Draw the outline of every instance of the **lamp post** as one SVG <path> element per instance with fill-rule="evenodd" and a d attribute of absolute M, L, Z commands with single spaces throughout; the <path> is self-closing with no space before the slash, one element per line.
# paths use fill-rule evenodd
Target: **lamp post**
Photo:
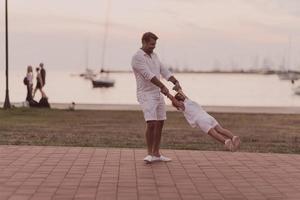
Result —
<path fill-rule="evenodd" d="M 7 4 L 7 0 L 5 0 L 5 29 L 6 27 L 5 34 L 6 51 L 6 92 L 4 105 L 4 109 L 8 109 L 12 107 L 11 106 L 9 98 L 8 81 L 8 57 L 9 59 L 8 52 L 9 54 L 8 49 L 8 16 L 7 9 L 8 11 L 7 7 L 8 8 Z"/>

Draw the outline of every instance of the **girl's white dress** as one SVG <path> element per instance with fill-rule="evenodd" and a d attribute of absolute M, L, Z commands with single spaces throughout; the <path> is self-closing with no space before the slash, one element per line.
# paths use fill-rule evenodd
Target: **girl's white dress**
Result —
<path fill-rule="evenodd" d="M 185 110 L 181 112 L 183 112 L 184 116 L 189 124 L 194 128 L 196 127 L 200 128 L 203 132 L 208 133 L 210 129 L 215 127 L 218 123 L 215 118 L 214 118 L 210 115 L 197 103 L 187 98 L 185 98 L 184 102 Z"/>

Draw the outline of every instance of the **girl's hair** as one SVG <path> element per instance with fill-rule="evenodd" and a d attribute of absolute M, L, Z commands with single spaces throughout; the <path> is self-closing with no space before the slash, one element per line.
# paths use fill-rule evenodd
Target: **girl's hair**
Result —
<path fill-rule="evenodd" d="M 30 66 L 27 66 L 27 73 L 34 71 L 32 70 L 32 66 L 28 65 Z"/>

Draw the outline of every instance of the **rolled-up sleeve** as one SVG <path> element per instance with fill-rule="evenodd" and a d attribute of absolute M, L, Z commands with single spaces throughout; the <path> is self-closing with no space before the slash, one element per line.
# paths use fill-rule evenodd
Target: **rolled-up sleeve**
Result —
<path fill-rule="evenodd" d="M 168 80 L 172 75 L 172 74 L 160 61 L 160 72 L 162 76 L 165 80 Z"/>
<path fill-rule="evenodd" d="M 150 81 L 155 75 L 156 74 L 152 73 L 145 63 L 144 58 L 139 55 L 135 55 L 132 59 L 132 63 L 131 63 L 133 70 L 134 70 L 140 74 L 142 75 L 145 80 L 149 80 Z"/>

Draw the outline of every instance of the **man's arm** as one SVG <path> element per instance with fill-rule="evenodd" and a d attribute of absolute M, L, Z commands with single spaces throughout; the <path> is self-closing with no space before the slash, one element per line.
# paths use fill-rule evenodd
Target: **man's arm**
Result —
<path fill-rule="evenodd" d="M 173 90 L 178 91 L 183 89 L 181 87 L 178 80 L 173 76 L 172 76 L 167 80 L 173 83 L 174 85 Z"/>
<path fill-rule="evenodd" d="M 180 88 L 177 92 L 184 96 L 186 98 L 188 98 L 183 92 Z"/>
<path fill-rule="evenodd" d="M 179 111 L 179 108 L 183 110 L 185 109 L 184 106 L 183 102 L 179 101 L 173 96 L 169 93 L 169 91 L 165 85 L 158 79 L 155 77 L 154 76 L 151 80 L 152 83 L 161 89 L 161 92 L 168 97 Z"/>
<path fill-rule="evenodd" d="M 178 80 L 174 77 L 171 73 L 163 64 L 163 63 L 160 62 L 160 72 L 164 79 L 166 79 L 168 81 L 172 82 L 175 86 L 174 85 L 173 90 L 177 91 L 177 90 L 181 89 L 181 87 Z"/>
<path fill-rule="evenodd" d="M 140 56 L 136 55 L 138 56 L 134 56 L 132 60 L 132 66 L 133 70 L 137 71 L 138 73 L 142 75 L 145 80 L 148 80 L 155 85 L 160 88 L 162 93 L 165 95 L 166 95 L 170 92 L 169 91 L 165 85 L 157 78 L 156 78 L 155 74 L 151 72 L 147 66 L 146 67 L 144 59 Z"/>
<path fill-rule="evenodd" d="M 168 96 L 169 92 L 169 91 L 165 85 L 156 77 L 154 76 L 151 80 L 152 83 L 161 89 L 161 91 L 164 95 Z"/>
<path fill-rule="evenodd" d="M 180 109 L 184 111 L 185 109 L 183 102 L 179 101 L 173 96 L 169 93 L 167 96 L 172 102 L 172 104 L 178 109 L 176 110 L 180 110 Z"/>
<path fill-rule="evenodd" d="M 132 66 L 133 70 L 137 71 L 138 73 L 142 75 L 144 79 L 150 81 L 154 76 L 155 78 L 155 74 L 151 72 L 149 68 L 147 67 L 143 58 L 144 57 L 142 57 L 138 55 L 137 55 L 132 58 Z"/>

